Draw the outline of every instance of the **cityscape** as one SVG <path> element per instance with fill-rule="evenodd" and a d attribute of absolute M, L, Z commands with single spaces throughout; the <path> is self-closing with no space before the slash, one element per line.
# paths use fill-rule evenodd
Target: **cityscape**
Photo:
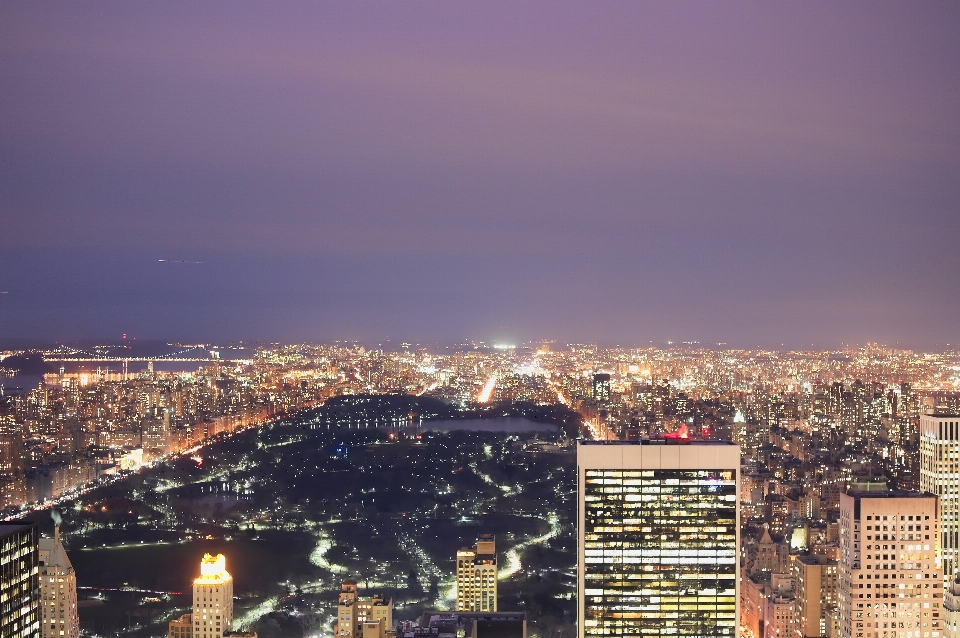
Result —
<path fill-rule="evenodd" d="M 41 0 L 0 5 L 0 638 L 960 638 L 960 2 L 699 2 L 608 0 L 160 2 Z"/>
<path fill-rule="evenodd" d="M 59 569 L 71 584 L 41 597 L 58 600 L 65 635 L 194 636 L 219 638 L 230 630 L 269 636 L 418 634 L 451 623 L 453 634 L 475 620 L 507 623 L 494 629 L 543 636 L 607 635 L 617 623 L 603 611 L 634 605 L 648 621 L 633 633 L 662 632 L 667 610 L 698 609 L 699 626 L 672 625 L 677 635 L 736 635 L 749 638 L 840 636 L 862 606 L 851 569 L 879 578 L 884 569 L 915 570 L 896 610 L 923 604 L 916 636 L 953 635 L 951 586 L 957 563 L 960 490 L 954 483 L 960 405 L 960 352 L 918 353 L 876 344 L 827 352 L 713 350 L 696 343 L 630 348 L 539 341 L 523 344 L 401 345 L 395 350 L 352 343 L 287 345 L 135 344 L 117 343 L 1 353 L 5 387 L 0 403 L 3 495 L 7 521 L 32 520 L 42 569 Z M 666 553 L 709 555 L 709 582 L 693 583 L 671 607 L 668 575 L 649 569 L 650 538 L 665 569 L 677 569 Z M 871 518 L 906 516 L 901 541 L 923 540 L 876 564 L 859 498 L 877 507 Z M 649 513 L 609 509 L 611 492 L 655 509 L 648 492 L 669 508 L 691 500 L 687 483 L 709 490 L 684 523 L 676 510 L 657 528 Z M 704 446 L 732 451 L 705 464 L 699 456 L 663 467 L 661 448 L 689 455 Z M 636 565 L 636 577 L 617 572 L 613 583 L 591 583 L 593 564 Z M 625 447 L 624 458 L 610 466 L 609 446 Z M 656 591 L 641 582 L 656 577 Z"/>

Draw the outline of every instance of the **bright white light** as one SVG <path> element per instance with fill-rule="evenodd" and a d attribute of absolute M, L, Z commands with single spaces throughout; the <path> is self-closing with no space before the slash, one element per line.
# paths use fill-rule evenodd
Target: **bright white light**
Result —
<path fill-rule="evenodd" d="M 489 402 L 495 388 L 497 379 L 497 374 L 495 373 L 489 378 L 479 396 L 478 401 L 480 403 L 485 403 Z"/>

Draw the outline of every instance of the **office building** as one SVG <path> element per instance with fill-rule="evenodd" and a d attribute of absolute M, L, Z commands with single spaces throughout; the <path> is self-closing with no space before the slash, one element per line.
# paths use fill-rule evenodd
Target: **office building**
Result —
<path fill-rule="evenodd" d="M 497 611 L 498 598 L 497 579 L 498 566 L 494 535 L 481 535 L 473 548 L 462 548 L 456 554 L 456 589 L 457 611 Z"/>
<path fill-rule="evenodd" d="M 339 597 L 337 618 L 334 630 L 335 636 L 349 636 L 353 638 L 384 638 L 393 625 L 392 612 L 392 600 L 376 594 L 370 598 L 361 598 L 358 594 L 357 583 L 352 580 L 343 581 Z"/>
<path fill-rule="evenodd" d="M 54 529 L 54 538 L 39 538 L 39 576 L 41 599 L 41 618 L 42 638 L 79 638 L 80 633 L 77 600 L 77 585 L 75 572 L 60 539 L 59 526 Z"/>
<path fill-rule="evenodd" d="M 215 555 L 205 554 L 200 564 L 200 575 L 193 583 L 193 638 L 223 638 L 224 633 L 232 630 L 233 614 L 233 578 L 225 569 L 225 557 L 221 554 Z"/>
<path fill-rule="evenodd" d="M 169 621 L 168 626 L 168 638 L 192 638 L 192 628 L 193 630 L 192 614 L 183 614 L 179 618 Z"/>
<path fill-rule="evenodd" d="M 817 638 L 827 635 L 827 629 L 837 605 L 838 587 L 838 563 L 824 556 L 810 555 L 798 555 L 793 562 L 795 609 L 794 629 L 796 638 Z"/>
<path fill-rule="evenodd" d="M 939 510 L 937 497 L 929 493 L 876 490 L 877 491 L 851 491 L 840 496 L 839 626 L 841 638 L 941 638 L 944 625 L 942 602 L 943 583 L 939 551 Z"/>
<path fill-rule="evenodd" d="M 578 602 L 578 638 L 634 636 L 735 636 L 738 628 L 739 469 L 740 451 L 737 445 L 716 441 L 689 441 L 666 439 L 631 442 L 584 441 L 578 445 Z"/>
<path fill-rule="evenodd" d="M 920 415 L 920 490 L 937 495 L 940 499 L 940 544 L 943 562 L 944 585 L 948 586 L 957 574 L 960 556 L 960 415 Z"/>
<path fill-rule="evenodd" d="M 611 375 L 607 373 L 598 373 L 593 375 L 592 392 L 592 397 L 596 402 L 604 403 L 609 402 L 611 397 Z"/>
<path fill-rule="evenodd" d="M 39 533 L 36 525 L 32 523 L 0 523 L 0 635 L 4 638 L 36 638 L 41 635 L 40 620 L 39 555 Z"/>

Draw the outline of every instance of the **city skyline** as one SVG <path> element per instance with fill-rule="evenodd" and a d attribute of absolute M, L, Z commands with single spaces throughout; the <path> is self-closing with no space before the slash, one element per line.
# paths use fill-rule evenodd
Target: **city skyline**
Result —
<path fill-rule="evenodd" d="M 51 3 L 0 8 L 0 49 L 4 56 L 0 102 L 0 337 L 64 341 L 136 334 L 140 339 L 264 341 L 530 339 L 617 343 L 696 341 L 746 347 L 825 347 L 873 341 L 932 351 L 959 342 L 960 264 L 954 238 L 959 235 L 960 11 L 953 5 L 832 6 L 806 3 L 712 7 L 667 4 L 412 6 L 310 4 L 283 7 L 106 4 L 104 11 Z"/>
<path fill-rule="evenodd" d="M 82 633 L 108 635 L 128 625 L 137 635 L 214 638 L 227 629 L 270 638 L 349 634 L 356 638 L 416 638 L 437 628 L 444 638 L 495 621 L 518 636 L 556 637 L 677 630 L 677 635 L 733 635 L 748 638 L 879 638 L 896 618 L 896 638 L 956 638 L 956 471 L 960 408 L 960 351 L 934 355 L 879 346 L 831 352 L 720 351 L 688 346 L 667 348 L 479 347 L 434 352 L 411 343 L 394 351 L 351 344 L 274 344 L 262 348 L 166 343 L 168 353 L 129 344 L 0 353 L 0 362 L 45 359 L 49 371 L 38 377 L 13 375 L 0 398 L 0 507 L 8 521 L 32 520 L 40 530 L 39 567 L 44 586 L 42 628 L 68 633 L 74 583 Z M 236 606 L 197 590 L 209 575 L 211 588 L 230 581 Z M 849 503 L 857 493 L 881 509 Z M 858 637 L 860 622 L 878 635 Z"/>

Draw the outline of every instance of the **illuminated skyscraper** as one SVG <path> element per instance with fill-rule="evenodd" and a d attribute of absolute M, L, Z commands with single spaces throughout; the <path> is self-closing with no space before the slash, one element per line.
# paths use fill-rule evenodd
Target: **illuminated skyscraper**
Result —
<path fill-rule="evenodd" d="M 39 538 L 39 576 L 41 595 L 41 625 L 43 638 L 80 638 L 77 602 L 77 591 L 76 574 L 62 544 L 57 525 L 53 538 Z"/>
<path fill-rule="evenodd" d="M 920 490 L 936 494 L 940 499 L 940 538 L 945 586 L 949 585 L 957 574 L 960 555 L 960 415 L 920 415 Z"/>
<path fill-rule="evenodd" d="M 593 399 L 598 402 L 609 402 L 611 397 L 611 375 L 607 373 L 598 373 L 593 375 L 593 382 L 592 389 Z"/>
<path fill-rule="evenodd" d="M 498 567 L 494 535 L 481 535 L 474 548 L 462 548 L 457 553 L 456 591 L 457 611 L 497 611 L 498 598 L 497 581 Z"/>
<path fill-rule="evenodd" d="M 0 635 L 4 638 L 35 638 L 41 635 L 40 620 L 39 555 L 38 547 L 39 533 L 36 525 L 31 523 L 27 524 L 0 524 Z"/>
<path fill-rule="evenodd" d="M 233 613 L 233 577 L 225 570 L 225 557 L 221 554 L 214 556 L 206 554 L 201 561 L 200 576 L 193 583 L 193 638 L 222 638 L 224 633 L 232 629 Z"/>
<path fill-rule="evenodd" d="M 629 442 L 582 441 L 578 448 L 578 565 L 579 637 L 676 636 L 736 636 L 738 626 L 739 468 L 739 446 L 720 442 L 688 442 L 675 439 Z"/>
<path fill-rule="evenodd" d="M 933 494 L 916 492 L 852 491 L 840 496 L 839 625 L 841 638 L 942 638 L 946 614 L 942 605 L 943 581 L 939 555 L 938 501 Z"/>

